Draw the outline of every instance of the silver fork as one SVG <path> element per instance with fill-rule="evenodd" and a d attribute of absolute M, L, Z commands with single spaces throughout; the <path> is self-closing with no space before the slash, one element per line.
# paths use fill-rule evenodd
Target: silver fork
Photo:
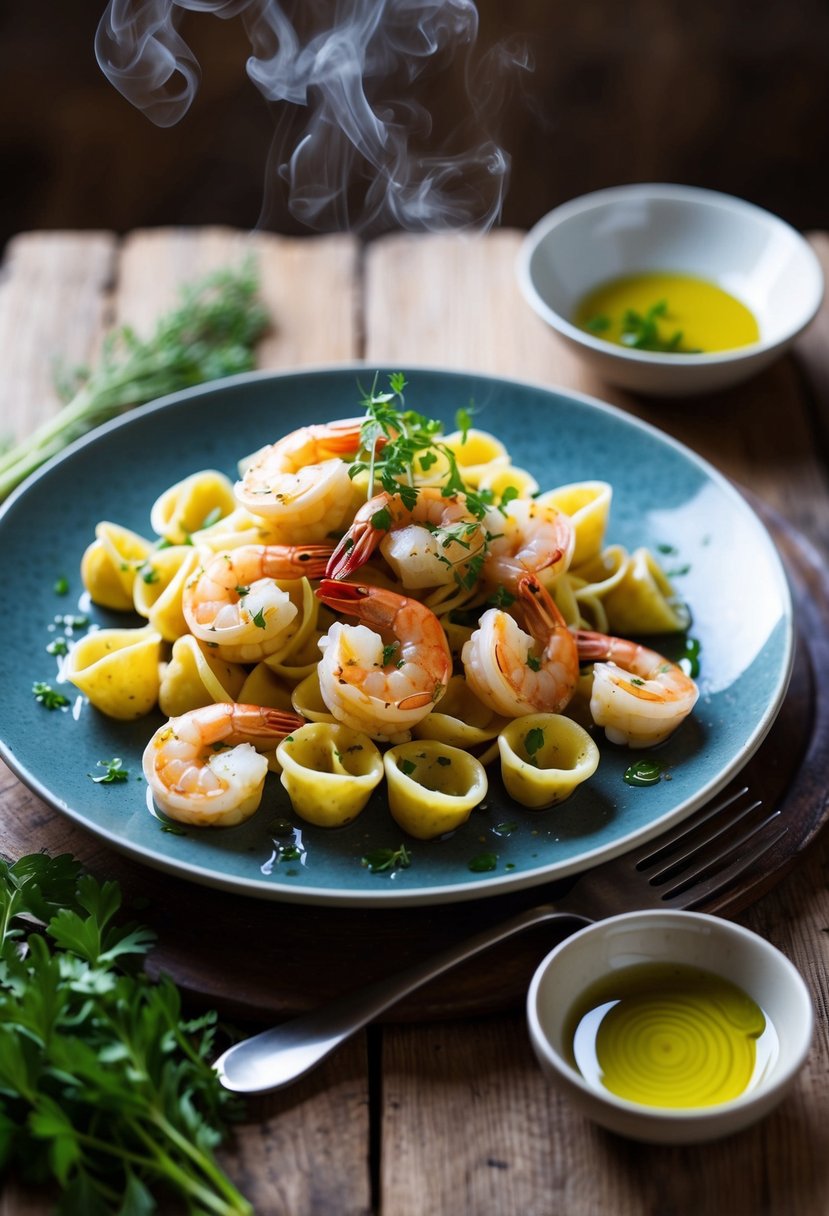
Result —
<path fill-rule="evenodd" d="M 762 811 L 762 804 L 744 787 L 713 802 L 671 830 L 640 847 L 584 872 L 555 904 L 543 904 L 521 912 L 409 968 L 381 979 L 229 1047 L 214 1064 L 222 1084 L 236 1093 L 263 1094 L 284 1087 L 304 1075 L 353 1034 L 416 989 L 460 963 L 529 928 L 545 922 L 572 920 L 574 929 L 598 919 L 626 911 L 654 908 L 692 909 L 709 902 L 726 890 L 778 842 L 787 829 L 778 822 L 779 810 Z"/>

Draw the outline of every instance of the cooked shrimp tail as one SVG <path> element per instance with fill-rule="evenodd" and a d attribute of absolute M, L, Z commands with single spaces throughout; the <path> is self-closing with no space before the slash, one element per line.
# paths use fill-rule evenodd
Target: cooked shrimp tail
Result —
<path fill-rule="evenodd" d="M 267 707 L 229 702 L 206 705 L 171 719 L 154 733 L 143 754 L 143 771 L 156 803 L 166 814 L 179 821 L 199 826 L 227 826 L 239 823 L 254 813 L 260 803 L 269 762 L 260 753 L 274 750 L 281 740 L 305 723 L 299 715 Z"/>
<path fill-rule="evenodd" d="M 446 495 L 437 487 L 420 487 L 411 501 L 396 493 L 381 492 L 365 502 L 356 513 L 351 525 L 332 555 L 327 571 L 328 578 L 343 579 L 365 564 L 378 547 L 405 589 L 442 586 L 464 576 L 482 562 L 486 543 L 486 533 L 481 523 L 469 509 L 465 494 Z"/>
<path fill-rule="evenodd" d="M 590 709 L 594 722 L 604 728 L 609 740 L 634 748 L 653 746 L 668 737 L 692 711 L 699 694 L 696 684 L 679 666 L 653 650 L 629 640 L 579 629 L 575 634 L 580 661 L 594 663 Z"/>
<path fill-rule="evenodd" d="M 479 626 L 462 648 L 462 659 L 467 680 L 478 698 L 496 712 L 512 718 L 538 712 L 558 713 L 570 702 L 578 679 L 578 659 L 575 639 L 549 593 L 534 575 L 525 573 L 518 578 L 515 609 L 526 631 L 522 630 L 513 616 L 497 608 L 488 609 L 480 619 Z"/>
<path fill-rule="evenodd" d="M 397 742 L 409 738 L 410 728 L 422 719 L 445 692 L 452 669 L 451 655 L 443 628 L 434 613 L 419 601 L 381 588 L 324 579 L 317 590 L 318 598 L 336 611 L 359 620 L 356 626 L 335 622 L 320 644 L 323 655 L 318 668 L 321 694 L 330 712 L 340 721 L 379 740 Z"/>

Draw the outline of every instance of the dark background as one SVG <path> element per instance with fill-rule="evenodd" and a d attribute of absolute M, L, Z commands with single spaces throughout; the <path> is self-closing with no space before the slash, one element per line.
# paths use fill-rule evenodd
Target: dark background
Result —
<path fill-rule="evenodd" d="M 519 35 L 530 46 L 536 65 L 501 106 L 498 140 L 513 160 L 501 223 L 526 228 L 557 203 L 594 188 L 631 181 L 676 181 L 734 192 L 776 212 L 800 228 L 829 227 L 829 0 L 756 0 L 752 3 L 705 0 L 479 0 L 481 50 Z M 250 229 L 260 222 L 266 161 L 276 119 L 244 72 L 250 45 L 240 21 L 187 13 L 181 28 L 201 64 L 203 79 L 195 106 L 176 128 L 159 129 L 121 97 L 97 68 L 92 42 L 105 0 L 7 0 L 0 16 L 0 150 L 1 160 L 0 245 L 15 231 L 59 227 L 125 229 L 164 224 L 226 223 Z M 457 73 L 445 70 L 436 74 L 426 99 L 437 114 L 465 105 Z M 279 192 L 261 226 L 287 233 L 308 232 L 289 213 Z"/>

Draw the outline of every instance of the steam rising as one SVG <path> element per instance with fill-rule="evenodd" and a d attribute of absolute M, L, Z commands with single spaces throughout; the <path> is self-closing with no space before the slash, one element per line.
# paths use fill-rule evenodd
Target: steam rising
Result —
<path fill-rule="evenodd" d="M 509 68 L 527 66 L 525 54 L 500 47 L 475 63 L 472 55 L 478 32 L 478 11 L 471 0 L 298 0 L 293 16 L 276 0 L 110 0 L 97 32 L 95 47 L 99 65 L 112 84 L 158 126 L 173 126 L 189 111 L 200 82 L 199 64 L 177 29 L 185 9 L 242 20 L 252 47 L 246 73 L 275 110 L 277 121 L 267 177 L 265 214 L 279 189 L 287 192 L 289 212 L 310 228 L 372 232 L 393 226 L 416 231 L 474 227 L 486 230 L 498 220 L 508 179 L 510 160 L 487 133 L 487 120 L 498 110 Z M 431 69 L 448 67 L 463 72 L 467 108 L 450 131 L 437 137 L 430 113 L 415 97 L 419 80 Z"/>

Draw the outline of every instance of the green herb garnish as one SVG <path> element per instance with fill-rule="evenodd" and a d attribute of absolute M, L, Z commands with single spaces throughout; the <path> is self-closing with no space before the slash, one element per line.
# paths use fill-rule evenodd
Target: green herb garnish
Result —
<path fill-rule="evenodd" d="M 105 769 L 105 773 L 100 776 L 92 776 L 92 780 L 96 783 L 119 783 L 128 781 L 129 777 L 128 770 L 124 769 L 122 759 L 116 757 L 109 760 L 98 760 L 97 765 Z"/>
<path fill-rule="evenodd" d="M 32 1177 L 54 1180 L 60 1191 L 56 1210 L 63 1214 L 151 1213 L 171 1199 L 189 1212 L 226 1216 L 251 1216 L 252 1208 L 216 1163 L 214 1153 L 233 1102 L 212 1067 L 216 1016 L 212 1012 L 190 1021 L 182 1017 L 180 993 L 169 979 L 152 982 L 139 962 L 155 938 L 145 927 L 117 922 L 122 894 L 115 882 L 98 883 L 71 858 L 33 854 L 11 865 L 0 861 L 0 1118 L 4 1162 L 23 1161 Z"/>
<path fill-rule="evenodd" d="M 66 595 L 69 591 L 69 581 L 65 576 L 61 576 L 55 581 L 54 588 L 54 592 L 59 595 Z"/>
<path fill-rule="evenodd" d="M 539 727 L 529 729 L 524 739 L 524 747 L 528 757 L 532 763 L 538 763 L 535 757 L 537 752 L 543 747 L 545 737 L 544 730 Z"/>
<path fill-rule="evenodd" d="M 48 683 L 41 681 L 35 681 L 32 686 L 32 691 L 37 701 L 49 710 L 56 710 L 68 706 L 70 702 L 67 697 L 53 689 Z"/>
<path fill-rule="evenodd" d="M 98 366 L 92 371 L 81 369 L 64 388 L 64 395 L 70 398 L 64 408 L 29 436 L 0 455 L 0 502 L 29 474 L 79 436 L 132 407 L 183 388 L 251 369 L 254 365 L 254 346 L 267 327 L 267 313 L 258 299 L 259 279 L 252 262 L 236 271 L 223 269 L 183 289 L 179 307 L 161 318 L 151 336 L 143 341 L 126 325 L 112 332 L 106 339 Z"/>
<path fill-rule="evenodd" d="M 381 848 L 373 850 L 361 858 L 361 864 L 373 873 L 387 872 L 407 868 L 411 865 L 412 857 L 405 844 L 401 844 L 397 849 Z"/>

